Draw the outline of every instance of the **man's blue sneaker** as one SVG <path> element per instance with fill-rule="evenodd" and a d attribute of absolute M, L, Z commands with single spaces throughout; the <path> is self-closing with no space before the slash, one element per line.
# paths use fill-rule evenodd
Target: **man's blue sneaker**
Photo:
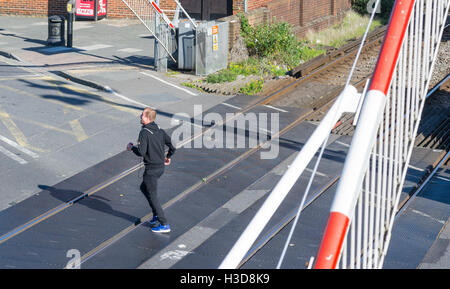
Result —
<path fill-rule="evenodd" d="M 169 224 L 165 225 L 160 224 L 160 225 L 151 229 L 153 232 L 158 233 L 168 233 L 172 230 L 170 230 L 170 226 Z"/>
<path fill-rule="evenodd" d="M 150 225 L 153 226 L 157 224 L 159 220 L 157 216 L 153 216 L 153 217 L 149 222 Z"/>

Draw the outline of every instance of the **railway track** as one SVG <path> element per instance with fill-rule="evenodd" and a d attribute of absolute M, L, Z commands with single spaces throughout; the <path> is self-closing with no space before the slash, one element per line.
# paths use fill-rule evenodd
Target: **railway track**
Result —
<path fill-rule="evenodd" d="M 273 134 L 267 142 L 276 138 L 282 138 L 305 121 L 313 121 L 319 119 L 341 91 L 346 80 L 345 76 L 351 65 L 352 56 L 356 53 L 357 45 L 350 45 L 327 56 L 327 61 L 319 60 L 310 67 L 305 67 L 292 72 L 299 78 L 274 92 L 259 99 L 248 102 L 246 106 L 235 113 L 233 117 L 203 128 L 200 134 L 195 135 L 187 141 L 189 142 L 233 121 L 240 115 L 269 106 L 296 107 L 303 106 L 301 111 L 294 118 L 290 118 L 278 133 Z M 126 179 L 131 175 L 136 174 L 143 165 L 138 164 L 112 177 L 101 184 L 97 184 L 82 194 L 27 221 L 0 235 L 0 247 L 11 240 L 36 228 L 45 221 L 54 218 L 77 203 L 94 196 L 100 191 Z M 208 175 L 178 192 L 163 204 L 163 208 L 167 209 L 197 191 L 209 185 L 213 187 L 214 181 L 226 176 L 229 172 L 249 159 L 259 152 L 264 143 L 245 151 L 224 164 L 209 171 Z M 381 43 L 384 30 L 379 30 L 371 36 L 361 58 L 360 65 L 361 69 L 357 71 L 352 80 L 353 85 L 360 89 L 364 86 L 369 75 L 372 67 L 376 60 L 377 48 Z M 83 264 L 125 238 L 135 231 L 151 218 L 153 214 L 147 214 L 132 224 L 123 228 L 119 231 L 105 239 L 101 243 L 91 246 L 90 250 L 85 252 L 81 258 L 81 263 Z M 264 236 L 263 242 L 251 251 L 242 265 L 250 259 L 285 227 L 291 222 L 295 215 L 290 212 L 278 223 L 274 227 L 271 234 Z M 308 202 L 307 207 L 312 205 L 316 199 L 329 190 L 337 182 L 338 176 L 322 186 L 321 190 L 315 192 Z M 301 104 L 291 97 L 300 91 L 310 93 Z M 311 82 L 321 84 L 314 95 L 307 89 Z M 178 144 L 179 148 L 184 144 Z"/>
<path fill-rule="evenodd" d="M 307 107 L 315 110 L 322 107 L 335 97 L 342 89 L 345 84 L 359 46 L 361 42 L 361 39 L 349 43 L 338 49 L 316 58 L 292 70 L 290 74 L 296 77 L 281 81 L 281 85 L 274 83 L 274 88 L 267 88 L 268 97 L 264 100 L 264 104 L 270 103 L 276 105 L 302 107 Z M 387 27 L 383 26 L 371 32 L 366 40 L 362 54 L 359 59 L 357 68 L 352 78 L 351 83 L 355 85 L 362 83 L 373 70 L 384 35 Z M 302 91 L 307 89 L 307 94 Z"/>
<path fill-rule="evenodd" d="M 428 98 L 425 104 L 424 110 L 422 114 L 422 123 L 419 125 L 418 134 L 415 141 L 415 146 L 433 149 L 440 149 L 448 151 L 450 147 L 450 104 L 448 100 L 450 93 L 450 75 L 443 79 L 443 81 L 438 84 L 432 89 L 433 93 Z"/>

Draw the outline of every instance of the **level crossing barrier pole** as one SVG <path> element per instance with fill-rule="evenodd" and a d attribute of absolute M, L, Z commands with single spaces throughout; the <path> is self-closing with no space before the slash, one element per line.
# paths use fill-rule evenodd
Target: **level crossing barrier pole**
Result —
<path fill-rule="evenodd" d="M 363 105 L 332 206 L 327 224 L 316 260 L 315 269 L 335 269 L 340 264 L 342 268 L 381 268 L 387 251 L 394 218 L 402 189 L 429 84 L 450 4 L 450 0 L 397 0 L 394 5 L 388 28 L 366 98 Z"/>
<path fill-rule="evenodd" d="M 289 167 L 259 210 L 223 261 L 218 269 L 236 269 L 241 261 L 274 213 L 304 170 L 310 161 L 327 138 L 341 116 L 345 112 L 355 112 L 361 96 L 357 91 L 355 87 L 348 85 L 342 92 L 319 125 L 298 154 L 293 162 Z"/>

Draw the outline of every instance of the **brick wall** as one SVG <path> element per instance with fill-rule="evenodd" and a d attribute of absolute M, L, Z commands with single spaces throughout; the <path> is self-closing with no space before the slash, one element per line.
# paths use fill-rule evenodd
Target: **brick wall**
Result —
<path fill-rule="evenodd" d="M 246 15 L 251 25 L 257 25 L 263 23 L 267 23 L 270 21 L 285 21 L 292 25 L 294 33 L 300 38 L 304 37 L 308 30 L 320 30 L 335 24 L 343 18 L 345 12 L 351 8 L 351 0 L 247 0 L 248 12 Z M 236 16 L 231 16 L 221 19 L 230 22 L 230 46 L 231 48 L 239 32 L 240 26 Z M 233 8 L 236 14 L 244 10 L 244 0 L 235 0 Z"/>
<path fill-rule="evenodd" d="M 29 16 L 45 16 L 59 14 L 64 14 L 66 9 L 67 0 L 0 0 L 0 14 L 24 15 Z M 108 6 L 108 18 L 133 18 L 135 17 L 128 7 L 120 0 L 107 0 Z M 162 9 L 173 10 L 177 7 L 173 0 L 160 0 L 161 6 Z"/>
<path fill-rule="evenodd" d="M 266 23 L 275 19 L 288 22 L 294 27 L 293 31 L 300 38 L 304 36 L 309 29 L 316 30 L 322 29 L 334 24 L 341 19 L 344 11 L 348 10 L 351 6 L 351 0 L 247 0 L 248 17 L 251 24 L 255 24 Z M 16 14 L 21 15 L 44 16 L 65 13 L 65 9 L 67 0 L 0 0 L 0 14 Z M 125 4 L 120 0 L 108 0 L 108 18 L 133 18 L 135 17 Z M 245 0 L 233 0 L 233 15 L 244 11 Z M 173 0 L 160 0 L 160 5 L 163 10 L 173 10 L 177 7 Z M 236 24 L 230 24 L 230 41 L 239 30 Z"/>
<path fill-rule="evenodd" d="M 121 0 L 108 0 L 107 17 L 110 18 L 135 18 L 134 14 L 131 11 Z"/>
<path fill-rule="evenodd" d="M 247 7 L 248 11 L 254 10 L 261 7 L 268 7 L 271 11 L 271 16 L 281 20 L 287 21 L 295 26 L 300 25 L 304 25 L 308 22 L 322 17 L 339 15 L 343 11 L 349 9 L 351 0 L 247 0 Z M 65 13 L 65 9 L 67 0 L 0 0 L 0 14 L 10 14 L 40 16 L 44 16 Z M 121 0 L 108 0 L 108 18 L 135 18 L 132 13 Z M 245 0 L 233 0 L 233 15 L 244 11 Z M 173 10 L 177 7 L 173 0 L 160 0 L 160 5 L 163 10 Z"/>
<path fill-rule="evenodd" d="M 57 14 L 61 14 L 66 10 L 66 6 L 67 0 L 4 0 L 0 0 L 0 14 L 26 15 L 27 16 L 47 16 L 49 10 L 54 13 L 50 15 Z"/>
<path fill-rule="evenodd" d="M 343 17 L 345 12 L 351 8 L 351 0 L 302 0 L 300 3 L 299 25 L 295 26 L 294 31 L 299 38 L 304 37 L 308 30 L 313 30 L 318 31 L 333 25 L 340 21 Z"/>

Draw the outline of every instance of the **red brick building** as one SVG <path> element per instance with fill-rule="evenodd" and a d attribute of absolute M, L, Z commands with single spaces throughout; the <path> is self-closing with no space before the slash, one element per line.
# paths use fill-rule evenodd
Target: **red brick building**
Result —
<path fill-rule="evenodd" d="M 250 13 L 249 18 L 251 24 L 255 24 L 270 21 L 275 18 L 279 20 L 286 21 L 292 25 L 297 36 L 302 37 L 308 29 L 321 29 L 334 24 L 341 18 L 342 13 L 351 7 L 351 0 L 205 0 L 206 9 L 201 7 L 202 0 L 179 0 L 190 14 L 194 15 L 195 19 L 200 19 L 202 11 L 207 14 L 208 19 L 215 19 L 224 17 L 246 11 Z M 0 0 L 0 14 L 8 14 L 38 16 L 45 16 L 65 13 L 65 9 L 67 0 Z M 107 18 L 134 18 L 133 14 L 121 0 L 107 0 Z M 163 10 L 174 10 L 177 4 L 172 0 L 160 0 L 160 5 Z"/>

